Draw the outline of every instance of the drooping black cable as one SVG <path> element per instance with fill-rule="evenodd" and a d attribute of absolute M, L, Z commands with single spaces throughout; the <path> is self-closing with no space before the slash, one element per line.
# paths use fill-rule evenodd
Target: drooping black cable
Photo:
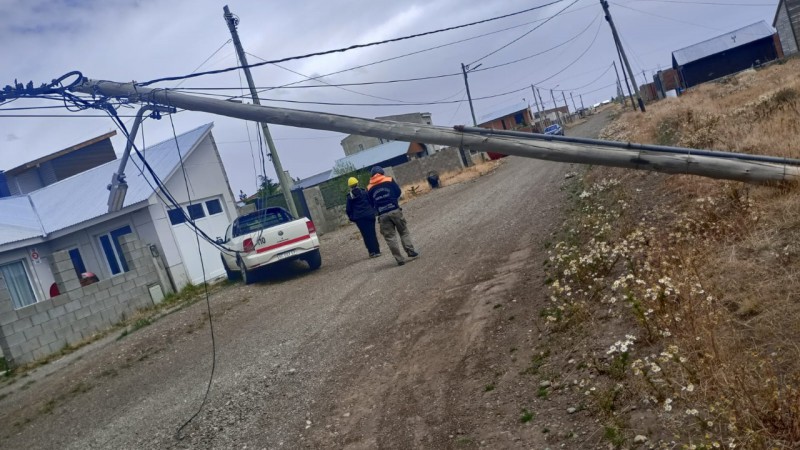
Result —
<path fill-rule="evenodd" d="M 209 323 L 212 346 L 212 364 L 209 379 L 203 399 L 197 411 L 176 430 L 175 436 L 178 441 L 182 439 L 181 432 L 187 426 L 199 415 L 207 402 L 208 397 L 213 381 L 216 365 L 216 347 L 212 313 L 210 303 L 210 297 L 203 258 L 199 234 L 195 233 L 198 255 L 200 261 Z M 170 122 L 184 180 L 189 204 L 192 207 L 192 197 L 190 192 L 189 183 L 184 164 L 172 116 L 170 115 Z M 195 219 L 191 219 L 193 223 Z"/>
<path fill-rule="evenodd" d="M 538 85 L 551 79 L 559 75 L 565 71 L 570 67 L 576 63 L 584 56 L 588 53 L 595 43 L 599 34 L 603 22 L 599 22 L 596 33 L 591 42 L 587 47 L 580 55 L 567 65 L 557 72 L 546 78 L 538 81 L 533 85 Z"/>
<path fill-rule="evenodd" d="M 258 67 L 265 65 L 285 62 L 294 60 L 305 59 L 311 57 L 346 52 L 352 50 L 406 40 L 454 30 L 494 21 L 514 16 L 547 7 L 567 0 L 555 0 L 548 3 L 512 13 L 507 14 L 465 24 L 390 39 L 362 44 L 357 44 L 342 48 L 323 51 L 262 62 L 248 65 L 249 68 Z M 167 81 L 174 81 L 198 77 L 208 75 L 224 73 L 244 68 L 244 66 L 236 66 L 217 70 L 201 72 L 185 75 L 160 78 L 136 84 L 144 87 L 155 83 Z M 575 0 L 573 4 L 578 1 L 580 0 Z"/>

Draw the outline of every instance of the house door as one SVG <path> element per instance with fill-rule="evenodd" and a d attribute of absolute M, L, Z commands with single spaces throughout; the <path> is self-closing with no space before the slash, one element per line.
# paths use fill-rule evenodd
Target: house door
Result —
<path fill-rule="evenodd" d="M 209 280 L 224 275 L 225 272 L 221 262 L 220 251 L 201 237 L 200 242 L 200 254 L 198 254 L 197 238 L 194 230 L 189 224 L 185 223 L 185 218 L 178 209 L 168 210 L 168 215 L 171 223 L 174 237 L 180 252 L 187 276 L 193 284 L 199 284 L 203 282 L 203 268 L 205 272 L 205 279 Z M 195 202 L 191 205 L 183 205 L 183 210 L 187 216 L 191 218 L 200 229 L 213 239 L 224 236 L 229 220 L 224 211 L 221 199 L 217 198 L 208 200 Z"/>

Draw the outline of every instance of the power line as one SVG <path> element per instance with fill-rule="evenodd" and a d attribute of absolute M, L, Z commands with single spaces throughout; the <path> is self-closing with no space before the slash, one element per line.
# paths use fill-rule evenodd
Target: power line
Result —
<path fill-rule="evenodd" d="M 212 58 L 220 51 L 229 43 L 232 42 L 232 39 L 228 39 L 216 50 L 207 58 L 199 65 L 192 71 L 192 74 L 196 72 Z M 180 85 L 184 83 L 186 80 L 181 80 L 174 88 L 180 87 Z"/>
<path fill-rule="evenodd" d="M 543 26 L 551 20 L 559 15 L 575 4 L 581 0 L 574 0 L 574 1 L 561 10 L 555 14 L 549 17 L 540 24 L 504 45 L 499 48 L 466 65 L 471 66 L 478 62 L 479 62 L 486 58 L 495 54 L 513 44 L 517 42 L 537 29 Z M 553 5 L 553 3 L 550 4 L 545 6 Z"/>
<path fill-rule="evenodd" d="M 626 3 L 645 2 L 673 3 L 678 4 L 701 5 L 727 6 L 766 7 L 766 6 L 775 7 L 775 2 L 755 3 L 741 3 L 719 2 L 688 1 L 684 0 L 632 0 Z"/>
<path fill-rule="evenodd" d="M 386 44 L 454 30 L 498 20 L 518 15 L 550 6 L 566 0 L 556 0 L 546 4 L 507 14 L 469 23 L 401 37 L 361 44 L 357 44 L 342 48 L 310 53 L 308 54 L 288 57 L 254 64 L 250 64 L 246 66 L 250 68 L 271 64 L 280 63 L 295 60 L 305 59 L 311 57 L 346 52 L 351 50 Z M 148 86 L 155 83 L 167 81 L 174 81 L 198 77 L 208 75 L 224 73 L 244 68 L 245 66 L 237 66 L 217 70 L 201 72 L 185 75 L 159 78 L 141 83 L 137 83 L 138 86 Z"/>
<path fill-rule="evenodd" d="M 542 83 L 547 81 L 557 76 L 565 71 L 570 67 L 576 63 L 592 48 L 596 41 L 599 34 L 601 27 L 602 23 L 601 21 L 598 25 L 596 33 L 593 38 L 589 46 L 576 58 L 566 66 L 557 72 L 550 76 L 533 84 L 538 86 Z"/>
<path fill-rule="evenodd" d="M 643 14 L 648 15 L 655 17 L 697 27 L 702 28 L 708 29 L 720 32 L 727 32 L 725 30 L 696 23 L 682 20 L 638 9 L 615 2 L 611 2 L 616 6 Z"/>
<path fill-rule="evenodd" d="M 559 92 L 567 92 L 576 91 L 587 87 L 593 84 L 601 79 L 613 66 L 612 64 L 607 66 L 604 72 L 592 81 L 581 86 L 573 88 L 559 89 L 554 89 L 542 87 L 544 89 L 548 89 Z"/>
<path fill-rule="evenodd" d="M 458 76 L 462 76 L 461 72 L 418 77 L 399 79 L 344 83 L 327 83 L 320 85 L 306 85 L 300 86 L 294 85 L 307 81 L 313 81 L 328 76 L 363 67 L 369 65 L 387 61 L 386 59 L 373 63 L 359 66 L 341 71 L 314 77 L 303 75 L 306 79 L 285 85 L 275 86 L 257 87 L 260 93 L 272 90 L 283 89 L 305 89 L 316 88 L 361 86 L 423 81 Z M 540 56 L 563 46 L 575 40 L 588 30 L 594 22 L 600 15 L 598 14 L 582 31 L 570 38 L 552 47 L 527 56 L 503 63 L 473 70 L 472 72 L 480 72 L 494 69 L 510 65 Z M 182 90 L 189 91 L 200 91 L 207 90 L 212 91 L 239 90 L 239 87 L 183 87 Z M 256 55 L 249 53 L 248 54 L 263 61 L 264 59 Z M 279 66 L 285 70 L 290 71 L 292 70 Z M 411 54 L 406 54 L 395 58 L 406 56 Z M 242 96 L 232 97 L 237 98 Z"/>

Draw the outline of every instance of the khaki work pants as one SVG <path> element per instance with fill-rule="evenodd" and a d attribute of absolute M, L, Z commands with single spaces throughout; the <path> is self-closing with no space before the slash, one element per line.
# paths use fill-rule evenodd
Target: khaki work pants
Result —
<path fill-rule="evenodd" d="M 407 225 L 401 210 L 398 209 L 381 215 L 378 218 L 380 226 L 380 231 L 390 249 L 392 254 L 397 262 L 403 262 L 405 259 L 401 253 L 398 241 L 398 235 L 406 254 L 410 253 L 415 251 Z"/>

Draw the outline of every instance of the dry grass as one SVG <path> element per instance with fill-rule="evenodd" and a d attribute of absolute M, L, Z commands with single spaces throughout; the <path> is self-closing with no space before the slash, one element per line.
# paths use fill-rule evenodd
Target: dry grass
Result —
<path fill-rule="evenodd" d="M 453 171 L 440 174 L 440 187 L 450 186 L 473 180 L 494 171 L 502 162 L 502 160 L 495 160 L 481 163 L 464 169 L 459 171 Z M 404 193 L 404 199 L 400 202 L 404 203 L 417 196 L 424 195 L 432 190 L 427 182 L 416 184 L 400 186 Z"/>
<path fill-rule="evenodd" d="M 573 225 L 571 240 L 556 248 L 553 276 L 558 282 L 552 290 L 558 306 L 577 305 L 596 312 L 601 310 L 625 322 L 636 337 L 623 353 L 632 361 L 625 383 L 631 405 L 649 404 L 660 416 L 658 435 L 665 444 L 682 444 L 690 448 L 710 448 L 716 444 L 732 448 L 800 448 L 800 212 L 799 187 L 759 187 L 687 176 L 668 176 L 610 169 L 593 169 L 585 179 L 587 197 L 579 202 L 582 214 Z M 605 138 L 800 158 L 800 60 L 795 59 L 757 71 L 748 71 L 723 81 L 704 85 L 683 96 L 650 105 L 647 114 L 625 112 L 603 133 Z M 610 177 L 620 182 L 611 188 L 600 181 Z M 632 415 L 629 425 L 634 431 L 639 425 Z"/>

